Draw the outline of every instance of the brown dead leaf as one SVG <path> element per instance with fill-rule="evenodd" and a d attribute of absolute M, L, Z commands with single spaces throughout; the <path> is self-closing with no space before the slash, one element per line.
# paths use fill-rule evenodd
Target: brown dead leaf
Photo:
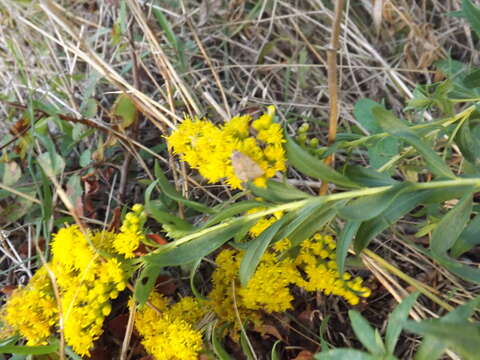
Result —
<path fill-rule="evenodd" d="M 311 352 L 307 350 L 303 350 L 294 358 L 291 359 L 294 360 L 309 360 L 314 359 L 314 354 Z"/>
<path fill-rule="evenodd" d="M 129 316 L 129 314 L 121 314 L 108 321 L 107 326 L 108 331 L 112 334 L 111 335 L 117 339 L 121 340 L 124 338 L 127 325 Z"/>
<path fill-rule="evenodd" d="M 262 324 L 259 328 L 259 332 L 263 335 L 270 335 L 283 342 L 285 342 L 284 338 L 282 336 L 276 326 L 266 324 Z"/>
<path fill-rule="evenodd" d="M 176 280 L 174 278 L 167 275 L 160 275 L 157 279 L 155 289 L 160 293 L 167 296 L 169 295 L 173 295 L 176 291 L 178 287 Z"/>
<path fill-rule="evenodd" d="M 10 296 L 17 287 L 18 286 L 12 285 L 7 285 L 1 288 L 0 287 L 0 292 L 6 295 L 6 296 Z"/>
<path fill-rule="evenodd" d="M 113 357 L 111 357 L 111 352 L 106 349 L 105 347 L 101 347 L 97 346 L 91 351 L 91 355 L 90 360 L 109 360 Z"/>
<path fill-rule="evenodd" d="M 164 245 L 168 243 L 168 241 L 162 236 L 158 234 L 147 234 L 147 237 L 151 240 L 161 245 Z"/>
<path fill-rule="evenodd" d="M 108 227 L 109 232 L 110 231 L 117 232 L 121 225 L 121 209 L 120 207 L 116 207 L 113 211 L 112 215 L 112 219 Z"/>

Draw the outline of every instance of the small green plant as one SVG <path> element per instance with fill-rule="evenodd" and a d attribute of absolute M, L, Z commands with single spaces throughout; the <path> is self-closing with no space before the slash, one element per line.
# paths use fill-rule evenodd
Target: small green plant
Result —
<path fill-rule="evenodd" d="M 403 300 L 394 310 L 388 320 L 385 337 L 385 341 L 383 341 L 378 330 L 372 328 L 366 319 L 355 310 L 349 310 L 349 316 L 353 330 L 357 338 L 369 352 L 365 352 L 349 348 L 339 348 L 322 351 L 314 356 L 319 360 L 339 360 L 348 359 L 371 360 L 396 360 L 395 349 L 402 331 L 406 330 L 422 336 L 423 340 L 417 350 L 414 359 L 419 360 L 437 360 L 444 354 L 446 350 L 450 349 L 461 355 L 463 360 L 473 360 L 478 358 L 480 335 L 480 323 L 472 322 L 468 320 L 480 303 L 480 298 L 474 299 L 442 317 L 437 319 L 430 319 L 419 321 L 408 321 L 409 314 L 419 294 L 415 292 Z"/>

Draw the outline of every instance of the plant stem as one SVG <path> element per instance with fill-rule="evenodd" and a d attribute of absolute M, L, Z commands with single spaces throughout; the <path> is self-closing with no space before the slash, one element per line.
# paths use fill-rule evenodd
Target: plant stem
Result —
<path fill-rule="evenodd" d="M 335 4 L 333 26 L 332 26 L 330 42 L 330 47 L 327 51 L 327 63 L 329 98 L 329 105 L 330 113 L 329 118 L 328 141 L 329 146 L 333 144 L 336 140 L 338 117 L 338 85 L 337 62 L 337 54 L 339 46 L 342 13 L 344 6 L 344 0 L 337 0 Z M 325 195 L 328 190 L 328 182 L 324 181 L 319 191 L 319 195 Z M 325 164 L 332 165 L 334 161 L 334 152 L 325 159 Z"/>
<path fill-rule="evenodd" d="M 246 223 L 280 211 L 294 211 L 316 202 L 321 203 L 326 203 L 339 200 L 349 199 L 377 194 L 390 190 L 394 185 L 388 186 L 372 187 L 338 193 L 322 196 L 318 196 L 274 206 L 259 212 L 235 218 L 220 224 L 196 231 L 163 246 L 153 253 L 159 253 L 176 247 L 195 239 L 203 236 L 211 232 L 219 230 L 240 222 Z M 443 188 L 466 186 L 480 187 L 480 178 L 458 178 L 453 180 L 434 181 L 426 183 L 414 183 L 410 186 L 404 189 L 404 191 L 413 190 L 421 190 Z"/>

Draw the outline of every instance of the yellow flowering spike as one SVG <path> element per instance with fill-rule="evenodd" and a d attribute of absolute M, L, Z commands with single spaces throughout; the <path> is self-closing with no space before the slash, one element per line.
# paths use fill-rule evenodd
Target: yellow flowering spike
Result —
<path fill-rule="evenodd" d="M 42 266 L 34 275 L 27 286 L 16 290 L 13 293 L 2 310 L 2 318 L 6 324 L 14 333 L 17 332 L 26 339 L 28 346 L 43 345 L 47 344 L 46 340 L 52 333 L 53 327 L 56 323 L 58 319 L 58 306 L 54 297 L 46 267 Z"/>
<path fill-rule="evenodd" d="M 270 254 L 265 254 L 256 271 L 248 283 L 246 287 L 241 288 L 239 291 L 243 304 L 249 309 L 256 310 L 263 310 L 269 313 L 276 312 L 282 312 L 292 308 L 291 304 L 293 297 L 288 286 L 292 283 L 294 283 L 299 275 L 292 261 L 278 261 L 276 257 L 268 256 Z"/>
<path fill-rule="evenodd" d="M 194 323 L 200 319 L 202 311 L 199 307 L 198 301 L 189 297 L 184 298 L 178 303 L 169 308 L 165 299 L 158 293 L 152 292 L 149 299 L 151 304 L 155 306 L 156 310 L 146 305 L 136 313 L 135 326 L 140 335 L 143 337 L 142 343 L 148 353 L 152 355 L 156 360 L 193 360 L 198 358 L 198 354 L 202 349 L 202 337 L 201 333 L 193 328 Z M 193 310 L 193 315 L 182 312 Z"/>
<path fill-rule="evenodd" d="M 303 288 L 308 291 L 321 291 L 330 296 L 330 294 L 340 296 L 352 305 L 359 304 L 359 297 L 368 297 L 370 294 L 370 290 L 362 285 L 362 278 L 356 278 L 351 281 L 351 275 L 345 273 L 342 278 L 339 274 L 335 260 L 336 253 L 335 252 L 336 245 L 332 236 L 323 236 L 319 234 L 315 234 L 314 236 L 303 241 L 300 246 L 301 248 L 299 253 L 295 260 L 295 265 L 304 272 L 304 277 L 296 279 L 295 285 Z"/>
<path fill-rule="evenodd" d="M 252 120 L 251 115 L 237 116 L 221 126 L 216 126 L 207 120 L 194 119 L 186 118 L 171 135 L 167 137 L 168 146 L 175 154 L 179 154 L 182 160 L 186 162 L 211 183 L 223 180 L 234 189 L 241 189 L 244 181 L 239 178 L 232 165 L 232 155 L 236 152 L 243 154 L 255 164 L 257 177 L 253 181 L 258 186 L 265 186 L 267 179 L 273 177 L 279 171 L 286 171 L 285 154 L 283 148 L 284 139 L 281 127 L 272 121 L 275 114 L 275 106 L 269 106 L 266 113 L 256 120 Z"/>
<path fill-rule="evenodd" d="M 146 214 L 142 205 L 140 204 L 135 204 L 132 208 L 132 212 L 127 213 L 120 229 L 120 233 L 116 235 L 115 239 L 113 241 L 113 247 L 116 251 L 116 252 L 125 256 L 125 258 L 132 258 L 135 256 L 134 252 L 145 239 L 145 236 L 143 231 L 143 227 L 146 220 Z"/>

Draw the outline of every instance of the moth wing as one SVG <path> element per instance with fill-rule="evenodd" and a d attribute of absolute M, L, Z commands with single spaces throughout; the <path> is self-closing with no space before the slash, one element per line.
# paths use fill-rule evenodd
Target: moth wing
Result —
<path fill-rule="evenodd" d="M 234 150 L 232 154 L 232 165 L 236 176 L 242 181 L 247 181 L 252 180 L 264 175 L 263 169 L 253 160 L 248 156 L 238 151 Z"/>

